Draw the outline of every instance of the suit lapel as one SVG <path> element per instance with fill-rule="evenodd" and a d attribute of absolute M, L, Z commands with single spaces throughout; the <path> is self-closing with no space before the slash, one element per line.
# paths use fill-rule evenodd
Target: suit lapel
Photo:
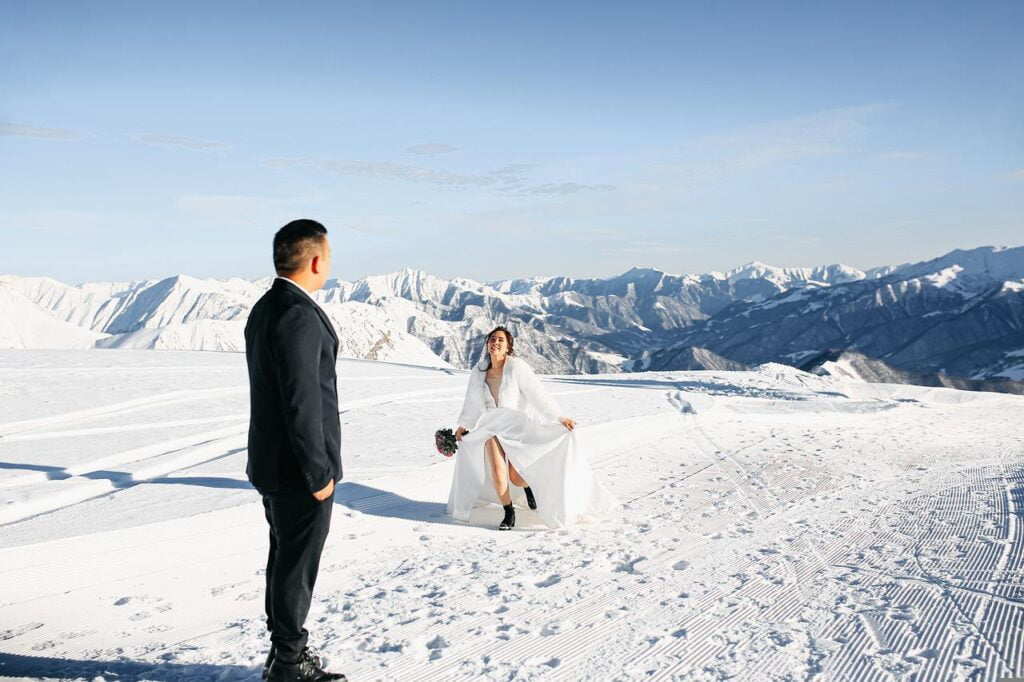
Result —
<path fill-rule="evenodd" d="M 313 302 L 315 308 L 325 326 L 334 342 L 335 348 L 335 356 L 337 352 L 339 341 L 337 335 L 331 322 L 325 311 L 317 304 Z"/>

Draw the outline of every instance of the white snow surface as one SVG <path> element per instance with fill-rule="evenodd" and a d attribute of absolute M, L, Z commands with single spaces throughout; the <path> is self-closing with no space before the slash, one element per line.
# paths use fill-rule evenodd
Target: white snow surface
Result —
<path fill-rule="evenodd" d="M 1009 395 L 842 381 L 771 363 L 750 372 L 685 372 L 543 378 L 545 384 L 579 425 L 580 442 L 597 472 L 625 505 L 611 519 L 569 531 L 546 531 L 530 510 L 518 510 L 515 532 L 498 533 L 499 507 L 480 508 L 466 525 L 444 516 L 453 462 L 435 454 L 431 434 L 455 419 L 467 381 L 463 371 L 344 359 L 338 363 L 345 480 L 340 483 L 308 627 L 329 668 L 345 672 L 351 680 L 996 679 L 1024 675 L 1024 399 Z M 244 357 L 236 353 L 0 350 L 0 676 L 92 680 L 256 680 L 268 645 L 262 613 L 267 530 L 260 501 L 244 476 L 248 402 Z"/>
<path fill-rule="evenodd" d="M 852 365 L 848 359 L 842 357 L 835 361 L 828 361 L 821 364 L 819 372 L 823 375 L 831 376 L 852 381 L 863 381 L 863 380 L 856 368 Z"/>
<path fill-rule="evenodd" d="M 724 273 L 712 273 L 712 275 L 734 282 L 739 280 L 757 278 L 766 279 L 773 282 L 783 290 L 806 283 L 822 285 L 862 280 L 867 277 L 866 273 L 856 268 L 841 264 L 816 267 L 781 267 L 769 265 L 758 261 L 754 261 Z"/>
<path fill-rule="evenodd" d="M 16 348 L 67 349 L 92 347 L 98 340 L 105 338 L 106 334 L 91 331 L 54 318 L 45 310 L 4 281 L 0 279 L 0 348 Z"/>
<path fill-rule="evenodd" d="M 938 258 L 928 261 L 900 266 L 892 271 L 907 277 L 919 277 L 941 272 L 955 265 L 965 275 L 991 281 L 1019 280 L 1024 278 L 1024 247 L 985 246 L 967 250 L 958 249 Z"/>
<path fill-rule="evenodd" d="M 181 350 L 245 352 L 244 334 L 245 320 L 234 320 L 228 321 L 204 319 L 153 328 L 145 328 L 132 332 L 109 337 L 95 343 L 98 348 L 149 350 Z"/>

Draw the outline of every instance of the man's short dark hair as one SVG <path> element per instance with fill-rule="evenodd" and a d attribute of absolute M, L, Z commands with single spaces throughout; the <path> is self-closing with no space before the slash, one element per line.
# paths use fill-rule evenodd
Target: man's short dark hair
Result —
<path fill-rule="evenodd" d="M 309 219 L 298 219 L 290 222 L 278 230 L 274 237 L 273 244 L 273 256 L 275 269 L 278 275 L 285 275 L 292 274 L 301 269 L 312 256 L 311 252 L 321 247 L 327 232 L 326 228 L 319 222 Z"/>

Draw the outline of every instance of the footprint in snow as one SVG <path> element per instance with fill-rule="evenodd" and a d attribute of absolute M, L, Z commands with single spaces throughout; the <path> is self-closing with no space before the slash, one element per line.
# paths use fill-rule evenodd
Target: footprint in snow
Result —
<path fill-rule="evenodd" d="M 561 576 L 557 574 L 554 574 L 538 582 L 534 583 L 535 586 L 539 588 L 543 588 L 552 586 L 561 582 Z"/>
<path fill-rule="evenodd" d="M 45 625 L 39 621 L 35 623 L 30 623 L 16 628 L 0 631 L 0 641 L 9 640 L 20 636 L 26 633 L 43 627 Z"/>
<path fill-rule="evenodd" d="M 636 567 L 639 562 L 646 560 L 645 555 L 637 558 L 631 559 L 628 558 L 619 564 L 615 569 L 616 572 L 624 572 L 626 573 L 635 574 L 639 572 Z"/>
<path fill-rule="evenodd" d="M 573 628 L 572 624 L 568 621 L 553 621 L 544 625 L 540 632 L 541 636 L 546 637 L 561 634 Z"/>
<path fill-rule="evenodd" d="M 428 658 L 432 661 L 441 658 L 443 654 L 443 650 L 450 646 L 442 636 L 438 635 L 426 643 L 426 647 L 429 653 Z"/>

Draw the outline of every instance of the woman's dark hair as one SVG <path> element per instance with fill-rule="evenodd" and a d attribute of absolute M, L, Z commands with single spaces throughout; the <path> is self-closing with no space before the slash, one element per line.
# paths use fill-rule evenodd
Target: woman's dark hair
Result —
<path fill-rule="evenodd" d="M 508 346 L 508 350 L 507 355 L 512 356 L 514 355 L 514 340 L 512 334 L 506 327 L 499 325 L 485 336 L 485 345 L 495 333 L 502 332 L 506 338 Z M 487 356 L 487 366 L 480 371 L 487 371 L 491 366 L 490 354 L 485 351 L 485 355 Z"/>

